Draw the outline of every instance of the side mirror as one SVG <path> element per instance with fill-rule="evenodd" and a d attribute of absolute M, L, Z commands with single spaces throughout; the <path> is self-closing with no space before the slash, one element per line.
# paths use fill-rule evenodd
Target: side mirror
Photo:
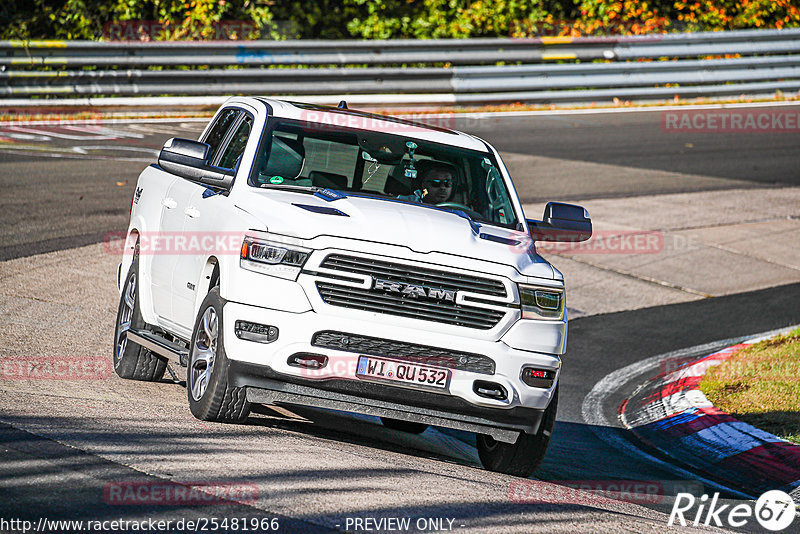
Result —
<path fill-rule="evenodd" d="M 543 216 L 543 221 L 527 220 L 531 237 L 538 241 L 557 241 L 578 242 L 588 240 L 592 234 L 592 222 L 586 209 L 580 206 L 556 202 L 551 202 L 546 205 Z"/>
<path fill-rule="evenodd" d="M 208 165 L 211 148 L 207 143 L 178 138 L 171 138 L 164 145 L 159 155 L 158 162 L 162 169 L 172 174 L 191 180 L 196 181 L 208 186 L 223 189 L 229 188 L 233 181 L 234 171 Z"/>

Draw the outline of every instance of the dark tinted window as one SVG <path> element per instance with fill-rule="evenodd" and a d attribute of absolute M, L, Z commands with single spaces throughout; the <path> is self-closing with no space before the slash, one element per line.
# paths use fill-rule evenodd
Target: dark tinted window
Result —
<path fill-rule="evenodd" d="M 205 142 L 211 146 L 210 161 L 214 161 L 215 157 L 219 152 L 221 143 L 224 141 L 225 135 L 240 111 L 233 109 L 225 109 L 220 113 L 211 129 L 206 137 Z"/>
<path fill-rule="evenodd" d="M 248 114 L 238 126 L 227 147 L 224 151 L 219 163 L 219 167 L 231 169 L 235 169 L 239 159 L 244 151 L 252 129 L 252 119 Z"/>

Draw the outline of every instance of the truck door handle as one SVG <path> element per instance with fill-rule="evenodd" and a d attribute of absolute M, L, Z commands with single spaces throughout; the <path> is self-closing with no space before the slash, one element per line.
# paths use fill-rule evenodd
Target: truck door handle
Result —
<path fill-rule="evenodd" d="M 192 218 L 196 218 L 200 216 L 200 211 L 197 209 L 193 207 L 187 207 L 184 211 L 184 213 L 188 216 Z"/>
<path fill-rule="evenodd" d="M 163 198 L 161 202 L 163 206 L 167 208 L 168 209 L 172 209 L 176 207 L 177 203 L 174 199 L 170 198 Z"/>

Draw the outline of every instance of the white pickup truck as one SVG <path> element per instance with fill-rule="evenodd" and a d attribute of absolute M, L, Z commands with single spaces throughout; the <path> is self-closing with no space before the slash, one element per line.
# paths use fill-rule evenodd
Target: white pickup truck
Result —
<path fill-rule="evenodd" d="M 253 404 L 318 407 L 379 416 L 387 428 L 420 433 L 430 425 L 476 432 L 479 456 L 487 469 L 526 477 L 541 464 L 554 426 L 561 359 L 566 347 L 567 323 L 563 275 L 536 253 L 535 240 L 585 240 L 591 236 L 591 221 L 583 207 L 558 203 L 548 203 L 542 221 L 526 220 L 509 174 L 494 147 L 472 135 L 348 109 L 344 102 L 338 107 L 326 107 L 254 97 L 228 99 L 197 141 L 174 138 L 166 142 L 157 161 L 141 172 L 132 204 L 125 251 L 118 275 L 120 297 L 113 354 L 115 371 L 122 378 L 159 381 L 167 370 L 179 382 L 185 375 L 190 411 L 201 420 L 237 422 L 247 418 Z"/>

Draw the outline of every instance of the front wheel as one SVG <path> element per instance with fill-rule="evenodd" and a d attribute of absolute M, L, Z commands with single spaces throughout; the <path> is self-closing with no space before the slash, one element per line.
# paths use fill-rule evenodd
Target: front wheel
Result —
<path fill-rule="evenodd" d="M 232 422 L 242 422 L 248 417 L 251 405 L 246 399 L 246 390 L 242 387 L 232 387 L 228 381 L 228 370 L 229 364 L 225 352 L 223 340 L 223 301 L 219 294 L 219 288 L 215 287 L 207 295 L 200 307 L 192 335 L 187 373 L 187 386 L 188 400 L 191 412 L 196 418 L 207 421 Z"/>
<path fill-rule="evenodd" d="M 497 441 L 490 436 L 481 434 L 477 434 L 477 446 L 480 459 L 484 467 L 488 470 L 523 477 L 528 477 L 538 469 L 544 458 L 555 423 L 558 397 L 558 389 L 556 389 L 552 399 L 544 414 L 538 430 L 535 434 L 521 433 L 516 443 L 512 444 Z"/>
<path fill-rule="evenodd" d="M 140 310 L 138 275 L 138 255 L 135 255 L 124 283 L 117 314 L 115 330 L 113 361 L 116 374 L 122 378 L 145 381 L 158 381 L 163 377 L 167 364 L 165 359 L 138 345 L 128 340 L 128 332 L 131 328 L 138 329 L 143 329 L 147 327 Z"/>

